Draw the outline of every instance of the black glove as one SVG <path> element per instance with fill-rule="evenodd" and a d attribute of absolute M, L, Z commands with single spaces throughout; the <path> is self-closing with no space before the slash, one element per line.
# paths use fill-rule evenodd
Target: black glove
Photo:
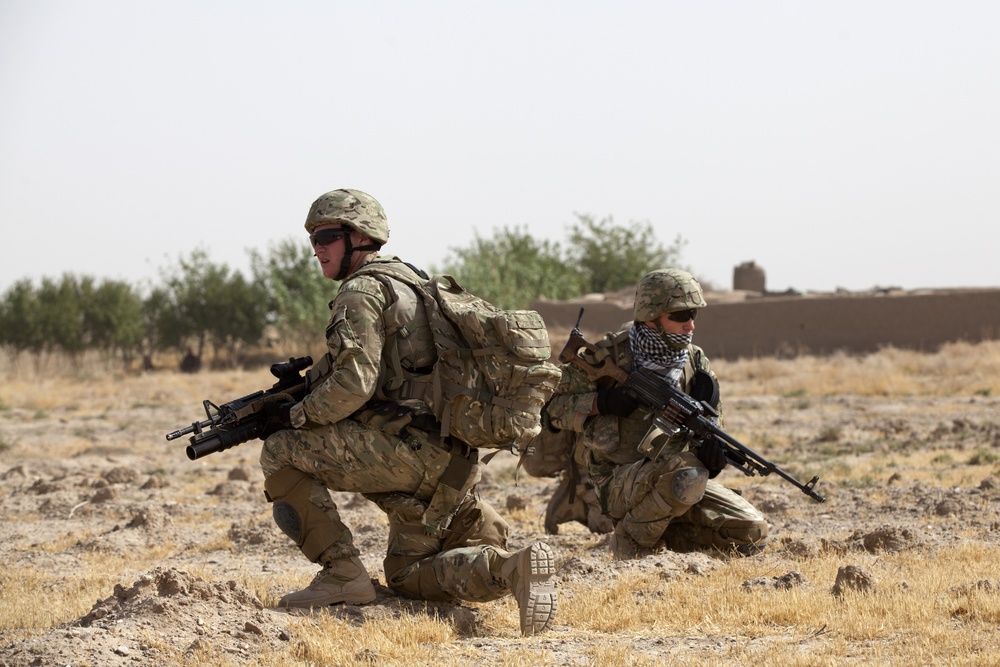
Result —
<path fill-rule="evenodd" d="M 613 415 L 621 417 L 627 417 L 639 406 L 638 402 L 624 387 L 619 386 L 608 389 L 597 390 L 597 394 L 596 403 L 599 415 Z"/>
<path fill-rule="evenodd" d="M 726 467 L 727 463 L 724 446 L 715 438 L 708 438 L 699 445 L 696 454 L 698 458 L 705 466 L 709 471 L 709 478 L 714 478 Z"/>
<path fill-rule="evenodd" d="M 262 411 L 264 418 L 264 424 L 260 439 L 265 439 L 277 431 L 293 428 L 290 417 L 290 411 L 295 402 L 281 402 L 271 401 L 264 404 Z"/>

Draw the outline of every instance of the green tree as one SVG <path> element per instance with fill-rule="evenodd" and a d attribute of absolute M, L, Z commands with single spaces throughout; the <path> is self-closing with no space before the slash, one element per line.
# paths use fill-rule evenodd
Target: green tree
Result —
<path fill-rule="evenodd" d="M 541 295 L 555 300 L 579 296 L 582 292 L 583 284 L 580 273 L 563 259 L 563 252 L 558 243 L 536 240 L 523 228 L 504 228 L 495 232 L 492 238 L 486 240 L 477 234 L 469 248 L 452 248 L 441 270 L 434 268 L 433 272 L 453 275 L 469 291 L 490 301 L 499 307 L 514 309 L 527 309 Z"/>
<path fill-rule="evenodd" d="M 83 305 L 93 289 L 93 279 L 89 277 L 78 278 L 74 275 L 66 273 L 57 281 L 51 278 L 43 277 L 37 295 L 37 320 L 43 342 L 43 354 L 60 351 L 68 355 L 73 361 L 87 348 L 89 342 L 84 328 Z"/>
<path fill-rule="evenodd" d="M 312 250 L 298 239 L 289 238 L 270 247 L 266 256 L 255 251 L 251 252 L 252 273 L 256 282 L 264 287 L 268 295 L 268 320 L 273 326 L 284 347 L 288 349 L 308 349 L 310 344 L 320 339 L 329 317 L 329 302 L 337 291 L 338 283 L 324 277 L 315 262 Z"/>
<path fill-rule="evenodd" d="M 83 328 L 90 347 L 100 350 L 107 356 L 119 356 L 126 369 L 140 350 L 144 332 L 142 305 L 142 299 L 132 286 L 122 281 L 105 280 L 95 289 L 87 291 L 83 303 Z"/>
<path fill-rule="evenodd" d="M 587 293 L 602 293 L 616 291 L 628 286 L 636 284 L 643 275 L 651 270 L 668 266 L 682 268 L 679 263 L 681 252 L 685 242 L 679 235 L 670 247 L 666 248 L 658 241 L 649 221 L 624 226 L 615 224 L 611 215 L 599 221 L 589 215 L 577 214 L 578 222 L 572 226 L 570 231 L 568 260 L 575 265 L 583 277 Z"/>
<path fill-rule="evenodd" d="M 143 339 L 145 363 L 152 365 L 156 354 L 169 349 L 180 349 L 184 343 L 186 329 L 173 306 L 170 292 L 166 287 L 160 286 L 152 289 L 150 293 L 142 300 L 142 319 L 144 335 Z"/>
<path fill-rule="evenodd" d="M 166 303 L 146 304 L 147 315 L 155 308 L 157 315 L 156 326 L 161 343 L 179 350 L 193 346 L 193 351 L 201 358 L 209 346 L 217 363 L 232 364 L 246 345 L 259 343 L 263 335 L 268 298 L 263 286 L 247 281 L 238 271 L 234 272 L 226 265 L 211 262 L 205 249 L 195 249 L 187 258 L 181 257 L 176 268 L 164 272 Z"/>
<path fill-rule="evenodd" d="M 4 294 L 0 309 L 0 345 L 6 350 L 11 361 L 15 362 L 21 353 L 26 352 L 37 355 L 41 354 L 45 344 L 40 325 L 37 290 L 30 279 L 23 279 L 14 283 Z"/>

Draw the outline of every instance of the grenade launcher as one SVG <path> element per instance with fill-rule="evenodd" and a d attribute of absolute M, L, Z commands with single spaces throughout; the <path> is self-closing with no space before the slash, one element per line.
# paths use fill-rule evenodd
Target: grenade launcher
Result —
<path fill-rule="evenodd" d="M 297 402 L 306 395 L 306 381 L 300 372 L 312 365 L 312 357 L 291 357 L 288 362 L 271 364 L 270 373 L 278 379 L 270 389 L 262 390 L 217 406 L 207 399 L 202 402 L 208 419 L 166 434 L 166 439 L 170 441 L 191 433 L 186 451 L 189 459 L 194 460 L 216 452 L 220 452 L 261 436 L 266 426 L 264 407 L 268 402 Z"/>

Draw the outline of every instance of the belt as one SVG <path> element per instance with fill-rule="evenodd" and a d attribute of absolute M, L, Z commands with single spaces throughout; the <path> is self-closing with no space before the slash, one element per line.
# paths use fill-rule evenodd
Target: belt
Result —
<path fill-rule="evenodd" d="M 432 414 L 421 414 L 413 417 L 407 426 L 400 430 L 400 437 L 414 449 L 418 449 L 424 444 L 409 431 L 414 428 L 426 434 L 426 440 L 438 447 L 463 458 L 473 463 L 478 463 L 479 457 L 478 449 L 471 447 L 462 441 L 450 436 L 440 436 L 441 424 Z"/>

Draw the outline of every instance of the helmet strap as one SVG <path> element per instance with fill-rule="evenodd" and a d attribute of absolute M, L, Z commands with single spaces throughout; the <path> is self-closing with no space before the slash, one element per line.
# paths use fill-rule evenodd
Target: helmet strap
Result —
<path fill-rule="evenodd" d="M 334 279 L 337 280 L 342 280 L 348 276 L 352 261 L 352 257 L 355 252 L 368 251 L 376 251 L 380 249 L 381 245 L 373 242 L 365 245 L 354 246 L 351 232 L 344 235 L 344 251 L 338 272 Z"/>

